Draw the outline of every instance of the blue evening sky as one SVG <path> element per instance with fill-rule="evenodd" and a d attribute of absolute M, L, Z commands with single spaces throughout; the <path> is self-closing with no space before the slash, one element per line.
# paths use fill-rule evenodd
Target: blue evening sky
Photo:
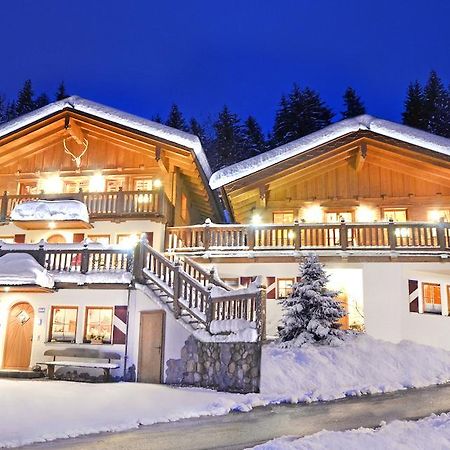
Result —
<path fill-rule="evenodd" d="M 2 52 L 0 68 L 0 92 L 11 98 L 27 78 L 31 78 L 36 92 L 54 93 L 60 80 L 64 80 L 69 92 L 146 117 L 159 113 L 165 118 L 172 102 L 177 102 L 187 117 L 193 115 L 202 120 L 215 115 L 225 103 L 243 117 L 253 113 L 267 131 L 272 125 L 274 113 L 282 93 L 289 91 L 293 82 L 316 89 L 337 114 L 342 108 L 341 95 L 348 85 L 354 86 L 365 102 L 369 113 L 399 122 L 407 84 L 416 78 L 423 82 L 433 67 L 446 83 L 450 83 L 450 0 L 379 0 L 375 1 L 343 0 L 296 0 L 186 1 L 80 0 L 69 2 L 50 0 L 4 0 L 0 17 Z"/>

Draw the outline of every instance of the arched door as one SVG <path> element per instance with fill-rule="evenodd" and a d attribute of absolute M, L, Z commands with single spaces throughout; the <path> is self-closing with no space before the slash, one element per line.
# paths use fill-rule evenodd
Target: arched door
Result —
<path fill-rule="evenodd" d="M 34 319 L 34 311 L 31 305 L 25 302 L 15 304 L 11 307 L 9 315 L 6 333 L 6 339 L 4 353 L 4 368 L 15 369 L 25 369 L 29 368 L 31 356 Z"/>

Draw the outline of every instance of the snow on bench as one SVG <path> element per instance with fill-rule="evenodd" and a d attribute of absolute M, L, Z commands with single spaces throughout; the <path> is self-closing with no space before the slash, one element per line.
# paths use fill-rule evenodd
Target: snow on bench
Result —
<path fill-rule="evenodd" d="M 49 356 L 53 357 L 53 361 L 39 362 L 36 364 L 41 365 L 46 365 L 48 369 L 48 378 L 53 380 L 54 376 L 55 367 L 59 366 L 64 367 L 75 367 L 84 368 L 103 369 L 104 373 L 104 381 L 109 381 L 110 377 L 110 370 L 119 368 L 121 364 L 110 362 L 113 360 L 121 360 L 121 355 L 114 352 L 104 352 L 93 349 L 79 348 L 66 348 L 64 349 L 52 349 L 44 351 L 44 356 Z M 77 359 L 71 360 L 60 360 L 56 361 L 57 356 L 58 357 L 88 359 L 94 359 L 94 361 L 81 361 Z"/>

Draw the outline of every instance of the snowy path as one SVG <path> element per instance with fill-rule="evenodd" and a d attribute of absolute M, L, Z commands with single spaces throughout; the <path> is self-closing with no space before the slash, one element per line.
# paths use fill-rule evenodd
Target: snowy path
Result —
<path fill-rule="evenodd" d="M 103 434 L 25 447 L 29 449 L 55 449 L 130 450 L 169 450 L 183 448 L 183 450 L 216 449 L 243 449 L 285 435 L 310 435 L 323 429 L 334 430 L 343 430 L 361 427 L 376 427 L 383 421 L 390 422 L 397 419 L 415 419 L 438 413 L 450 411 L 450 384 L 411 390 L 387 394 L 345 399 L 324 403 L 314 403 L 307 405 L 288 405 L 257 408 L 247 414 L 233 413 L 226 416 L 184 420 L 174 423 L 158 424 L 133 431 L 113 434 Z"/>

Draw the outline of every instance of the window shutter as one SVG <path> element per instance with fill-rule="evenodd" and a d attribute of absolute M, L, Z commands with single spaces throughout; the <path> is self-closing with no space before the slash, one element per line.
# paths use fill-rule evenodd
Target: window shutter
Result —
<path fill-rule="evenodd" d="M 408 280 L 409 302 L 409 311 L 411 312 L 418 313 L 419 311 L 419 293 L 418 280 Z"/>
<path fill-rule="evenodd" d="M 17 243 L 25 243 L 25 236 L 27 235 L 23 234 L 16 234 L 14 237 L 14 242 Z"/>
<path fill-rule="evenodd" d="M 126 340 L 127 326 L 127 305 L 123 306 L 114 306 L 113 329 L 113 339 L 112 344 L 125 344 Z"/>
<path fill-rule="evenodd" d="M 73 243 L 79 243 L 83 241 L 85 236 L 84 237 L 84 233 L 74 233 L 73 236 Z"/>
<path fill-rule="evenodd" d="M 153 246 L 153 232 L 145 232 L 146 237 L 150 246 Z"/>
<path fill-rule="evenodd" d="M 266 286 L 267 284 L 266 297 L 268 299 L 276 299 L 276 277 L 275 277 L 270 276 L 266 277 Z"/>

